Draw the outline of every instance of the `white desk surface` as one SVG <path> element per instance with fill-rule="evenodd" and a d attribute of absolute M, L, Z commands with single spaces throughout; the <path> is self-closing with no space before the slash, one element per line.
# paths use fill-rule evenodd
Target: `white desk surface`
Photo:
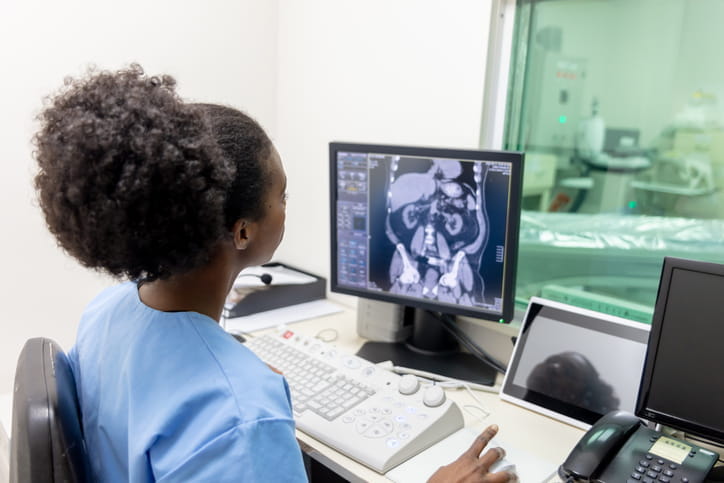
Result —
<path fill-rule="evenodd" d="M 475 394 L 491 414 L 482 422 L 464 410 L 463 412 L 467 426 L 477 429 L 494 423 L 500 427 L 498 438 L 515 447 L 516 450 L 531 454 L 556 466 L 560 464 L 583 434 L 582 430 L 559 422 L 531 411 L 503 401 L 495 394 L 476 391 Z M 337 333 L 337 339 L 331 343 L 343 351 L 354 353 L 365 341 L 356 334 L 356 312 L 347 308 L 342 312 L 288 325 L 290 329 L 309 336 L 314 336 L 324 329 L 334 329 Z M 387 478 L 369 469 L 300 431 L 297 431 L 297 438 L 302 442 L 364 481 L 391 481 Z M 4 395 L 0 400 L 2 413 L 0 419 L 0 437 L 9 435 L 10 426 L 10 412 L 11 404 L 9 395 Z M 465 390 L 447 390 L 448 396 L 462 406 L 476 403 Z M 0 441 L 0 449 L 7 450 L 7 441 Z M 0 455 L 0 473 L 4 468 L 2 463 L 5 455 Z M 439 461 L 439 466 L 450 463 L 451 461 Z"/>
<path fill-rule="evenodd" d="M 497 438 L 515 447 L 516 450 L 533 455 L 552 464 L 556 467 L 561 464 L 584 433 L 582 430 L 501 400 L 497 394 L 475 391 L 476 396 L 491 413 L 482 423 L 466 411 L 463 411 L 466 424 L 477 429 L 492 424 L 497 424 L 500 428 Z M 287 328 L 308 336 L 314 336 L 324 329 L 335 329 L 339 337 L 332 344 L 344 351 L 354 353 L 365 341 L 356 334 L 356 311 L 346 310 L 339 313 L 301 322 L 290 324 Z M 297 431 L 297 438 L 331 460 L 365 481 L 391 481 L 387 478 L 369 469 L 300 431 Z M 448 396 L 462 406 L 470 404 L 478 405 L 465 390 L 447 390 Z M 451 461 L 439 461 L 439 466 L 450 463 Z"/>

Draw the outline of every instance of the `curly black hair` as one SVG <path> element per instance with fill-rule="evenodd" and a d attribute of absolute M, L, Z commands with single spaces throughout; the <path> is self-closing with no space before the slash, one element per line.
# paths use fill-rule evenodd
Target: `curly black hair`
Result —
<path fill-rule="evenodd" d="M 243 113 L 224 106 L 184 103 L 175 91 L 175 80 L 169 76 L 146 76 L 139 65 L 133 64 L 129 68 L 113 72 L 92 70 L 83 78 L 66 80 L 63 88 L 53 96 L 39 116 L 40 128 L 34 137 L 38 170 L 35 180 L 39 203 L 50 231 L 56 238 L 59 246 L 87 267 L 134 280 L 162 279 L 197 268 L 208 261 L 216 244 L 228 235 L 235 220 L 243 216 L 254 218 L 260 217 L 267 176 L 264 162 L 272 150 L 271 143 L 260 126 Z"/>
<path fill-rule="evenodd" d="M 273 149 L 271 141 L 257 122 L 245 114 L 233 108 L 214 104 L 195 104 L 204 110 L 210 123 L 213 136 L 227 159 L 235 161 L 236 173 L 225 204 L 225 222 L 228 229 L 240 218 L 258 219 L 263 213 L 263 198 L 259 195 L 266 192 L 270 177 L 268 166 L 262 161 L 270 158 Z"/>

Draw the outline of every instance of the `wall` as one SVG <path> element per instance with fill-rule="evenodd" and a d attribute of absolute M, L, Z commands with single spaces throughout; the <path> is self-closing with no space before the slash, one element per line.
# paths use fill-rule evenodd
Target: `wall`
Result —
<path fill-rule="evenodd" d="M 680 104 L 670 97 L 676 70 L 675 60 L 679 54 L 684 3 L 679 1 L 641 0 L 561 0 L 553 2 L 540 2 L 537 7 L 536 29 L 547 27 L 560 27 L 562 31 L 561 54 L 586 61 L 586 75 L 580 114 L 587 118 L 591 113 L 592 99 L 598 99 L 601 114 L 609 128 L 640 128 L 642 145 L 649 143 L 662 129 Z"/>
<path fill-rule="evenodd" d="M 595 97 L 600 101 L 601 113 L 608 126 L 637 128 L 641 130 L 641 142 L 645 145 L 670 126 L 687 105 L 698 89 L 717 98 L 716 112 L 720 123 L 724 121 L 724 64 L 718 60 L 722 37 L 720 23 L 724 10 L 724 3 L 719 0 L 558 0 L 536 4 L 536 28 L 559 27 L 562 33 L 561 52 L 568 56 L 585 59 L 587 68 L 581 114 L 590 115 L 591 100 Z"/>
<path fill-rule="evenodd" d="M 32 150 L 33 116 L 41 107 L 41 98 L 58 87 L 64 76 L 81 74 L 89 61 L 112 70 L 136 59 L 151 73 L 170 73 L 177 78 L 181 95 L 192 100 L 228 103 L 248 111 L 266 127 L 284 159 L 290 186 L 287 233 L 275 258 L 327 276 L 329 271 L 328 166 L 327 143 L 332 140 L 448 146 L 475 148 L 478 144 L 490 2 L 475 0 L 431 0 L 367 1 L 333 0 L 153 1 L 130 0 L 125 2 L 67 0 L 61 4 L 38 0 L 5 0 L 0 17 L 0 63 L 4 74 L 0 81 L 0 155 L 4 171 L 0 181 L 0 209 L 4 226 L 0 247 L 0 259 L 5 275 L 1 280 L 0 393 L 10 391 L 16 358 L 26 338 L 42 335 L 52 337 L 68 349 L 73 343 L 79 313 L 96 292 L 112 281 L 81 268 L 55 246 L 34 203 Z"/>
<path fill-rule="evenodd" d="M 276 115 L 276 76 L 277 2 L 265 0 L 224 1 L 127 0 L 123 2 L 66 0 L 62 2 L 34 0 L 4 0 L 0 9 L 0 131 L 0 157 L 3 173 L 0 177 L 0 212 L 3 225 L 0 241 L 0 263 L 3 273 L 0 282 L 0 393 L 11 391 L 17 354 L 27 338 L 41 335 L 54 338 L 68 349 L 74 340 L 78 317 L 86 303 L 110 280 L 81 268 L 55 246 L 33 201 L 32 179 L 34 166 L 30 141 L 34 128 L 34 116 L 42 106 L 41 98 L 61 86 L 64 76 L 82 74 L 90 61 L 102 68 L 115 69 L 138 60 L 149 73 L 168 73 L 178 78 L 180 95 L 200 101 L 223 102 L 248 110 L 273 133 Z"/>
<path fill-rule="evenodd" d="M 490 2 L 474 0 L 439 1 L 435 0 L 370 0 L 363 2 L 347 0 L 318 0 L 301 2 L 281 0 L 279 11 L 278 145 L 289 177 L 289 193 L 286 239 L 277 253 L 278 260 L 300 263 L 306 269 L 329 276 L 328 142 L 340 141 L 463 147 L 478 147 L 483 93 L 485 56 L 490 16 Z"/>
<path fill-rule="evenodd" d="M 720 124 L 724 122 L 724 62 L 720 61 L 722 40 L 724 36 L 721 30 L 721 20 L 724 16 L 724 3 L 719 0 L 690 0 L 685 6 L 681 21 L 682 36 L 678 55 L 675 59 L 676 66 L 672 92 L 672 98 L 676 100 L 676 110 L 674 114 L 682 110 L 683 106 L 691 99 L 693 93 L 699 89 L 709 94 L 713 94 L 717 99 L 716 110 Z"/>

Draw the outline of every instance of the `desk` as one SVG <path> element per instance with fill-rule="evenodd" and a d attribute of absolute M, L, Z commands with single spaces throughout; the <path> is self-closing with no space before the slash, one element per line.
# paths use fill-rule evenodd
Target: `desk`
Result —
<path fill-rule="evenodd" d="M 498 437 L 518 450 L 535 455 L 556 465 L 564 461 L 569 452 L 584 433 L 582 430 L 503 401 L 496 394 L 479 392 L 475 394 L 491 413 L 483 425 L 496 423 L 500 428 Z M 308 336 L 314 336 L 324 329 L 334 328 L 339 336 L 331 343 L 343 351 L 354 353 L 365 341 L 356 334 L 356 312 L 348 309 L 342 312 L 290 325 L 290 329 Z M 297 430 L 298 440 L 336 465 L 341 466 L 352 475 L 364 481 L 389 481 L 387 478 L 369 469 L 309 436 Z M 464 390 L 447 390 L 448 396 L 462 406 L 468 404 L 477 404 Z M 465 423 L 479 428 L 482 424 L 464 410 Z M 440 465 L 446 464 L 451 461 L 441 461 Z"/>
<path fill-rule="evenodd" d="M 495 423 L 500 427 L 498 437 L 517 449 L 537 456 L 556 465 L 562 462 L 582 435 L 583 431 L 539 414 L 500 400 L 496 394 L 476 392 L 477 397 L 491 413 L 482 424 L 464 410 L 465 424 L 477 427 Z M 305 335 L 314 336 L 324 329 L 335 329 L 338 335 L 333 344 L 343 351 L 354 353 L 365 341 L 356 334 L 356 312 L 350 309 L 346 309 L 342 312 L 290 325 L 291 329 Z M 307 453 L 321 455 L 318 460 L 332 469 L 339 467 L 343 468 L 342 476 L 349 479 L 358 478 L 363 481 L 391 481 L 387 478 L 371 470 L 302 432 L 297 431 L 297 437 Z M 463 390 L 447 390 L 448 396 L 462 406 L 477 403 Z M 4 417 L 0 418 L 1 426 L 9 426 L 10 399 L 7 395 L 0 399 L 1 407 Z M 0 456 L 0 482 L 7 481 L 7 468 L 3 468 L 5 454 Z M 0 448 L 5 452 L 9 446 L 6 441 L 0 441 Z M 9 434 L 9 427 L 0 427 L 0 435 Z M 439 461 L 440 466 L 451 461 Z"/>

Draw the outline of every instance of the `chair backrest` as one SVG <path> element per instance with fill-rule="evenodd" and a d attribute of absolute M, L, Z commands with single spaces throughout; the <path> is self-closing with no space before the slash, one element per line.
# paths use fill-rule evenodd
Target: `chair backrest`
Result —
<path fill-rule="evenodd" d="M 27 341 L 21 352 L 15 373 L 11 440 L 10 483 L 83 482 L 91 480 L 85 443 L 83 439 L 79 408 L 74 378 L 66 355 L 57 343 L 47 338 L 34 338 Z"/>

